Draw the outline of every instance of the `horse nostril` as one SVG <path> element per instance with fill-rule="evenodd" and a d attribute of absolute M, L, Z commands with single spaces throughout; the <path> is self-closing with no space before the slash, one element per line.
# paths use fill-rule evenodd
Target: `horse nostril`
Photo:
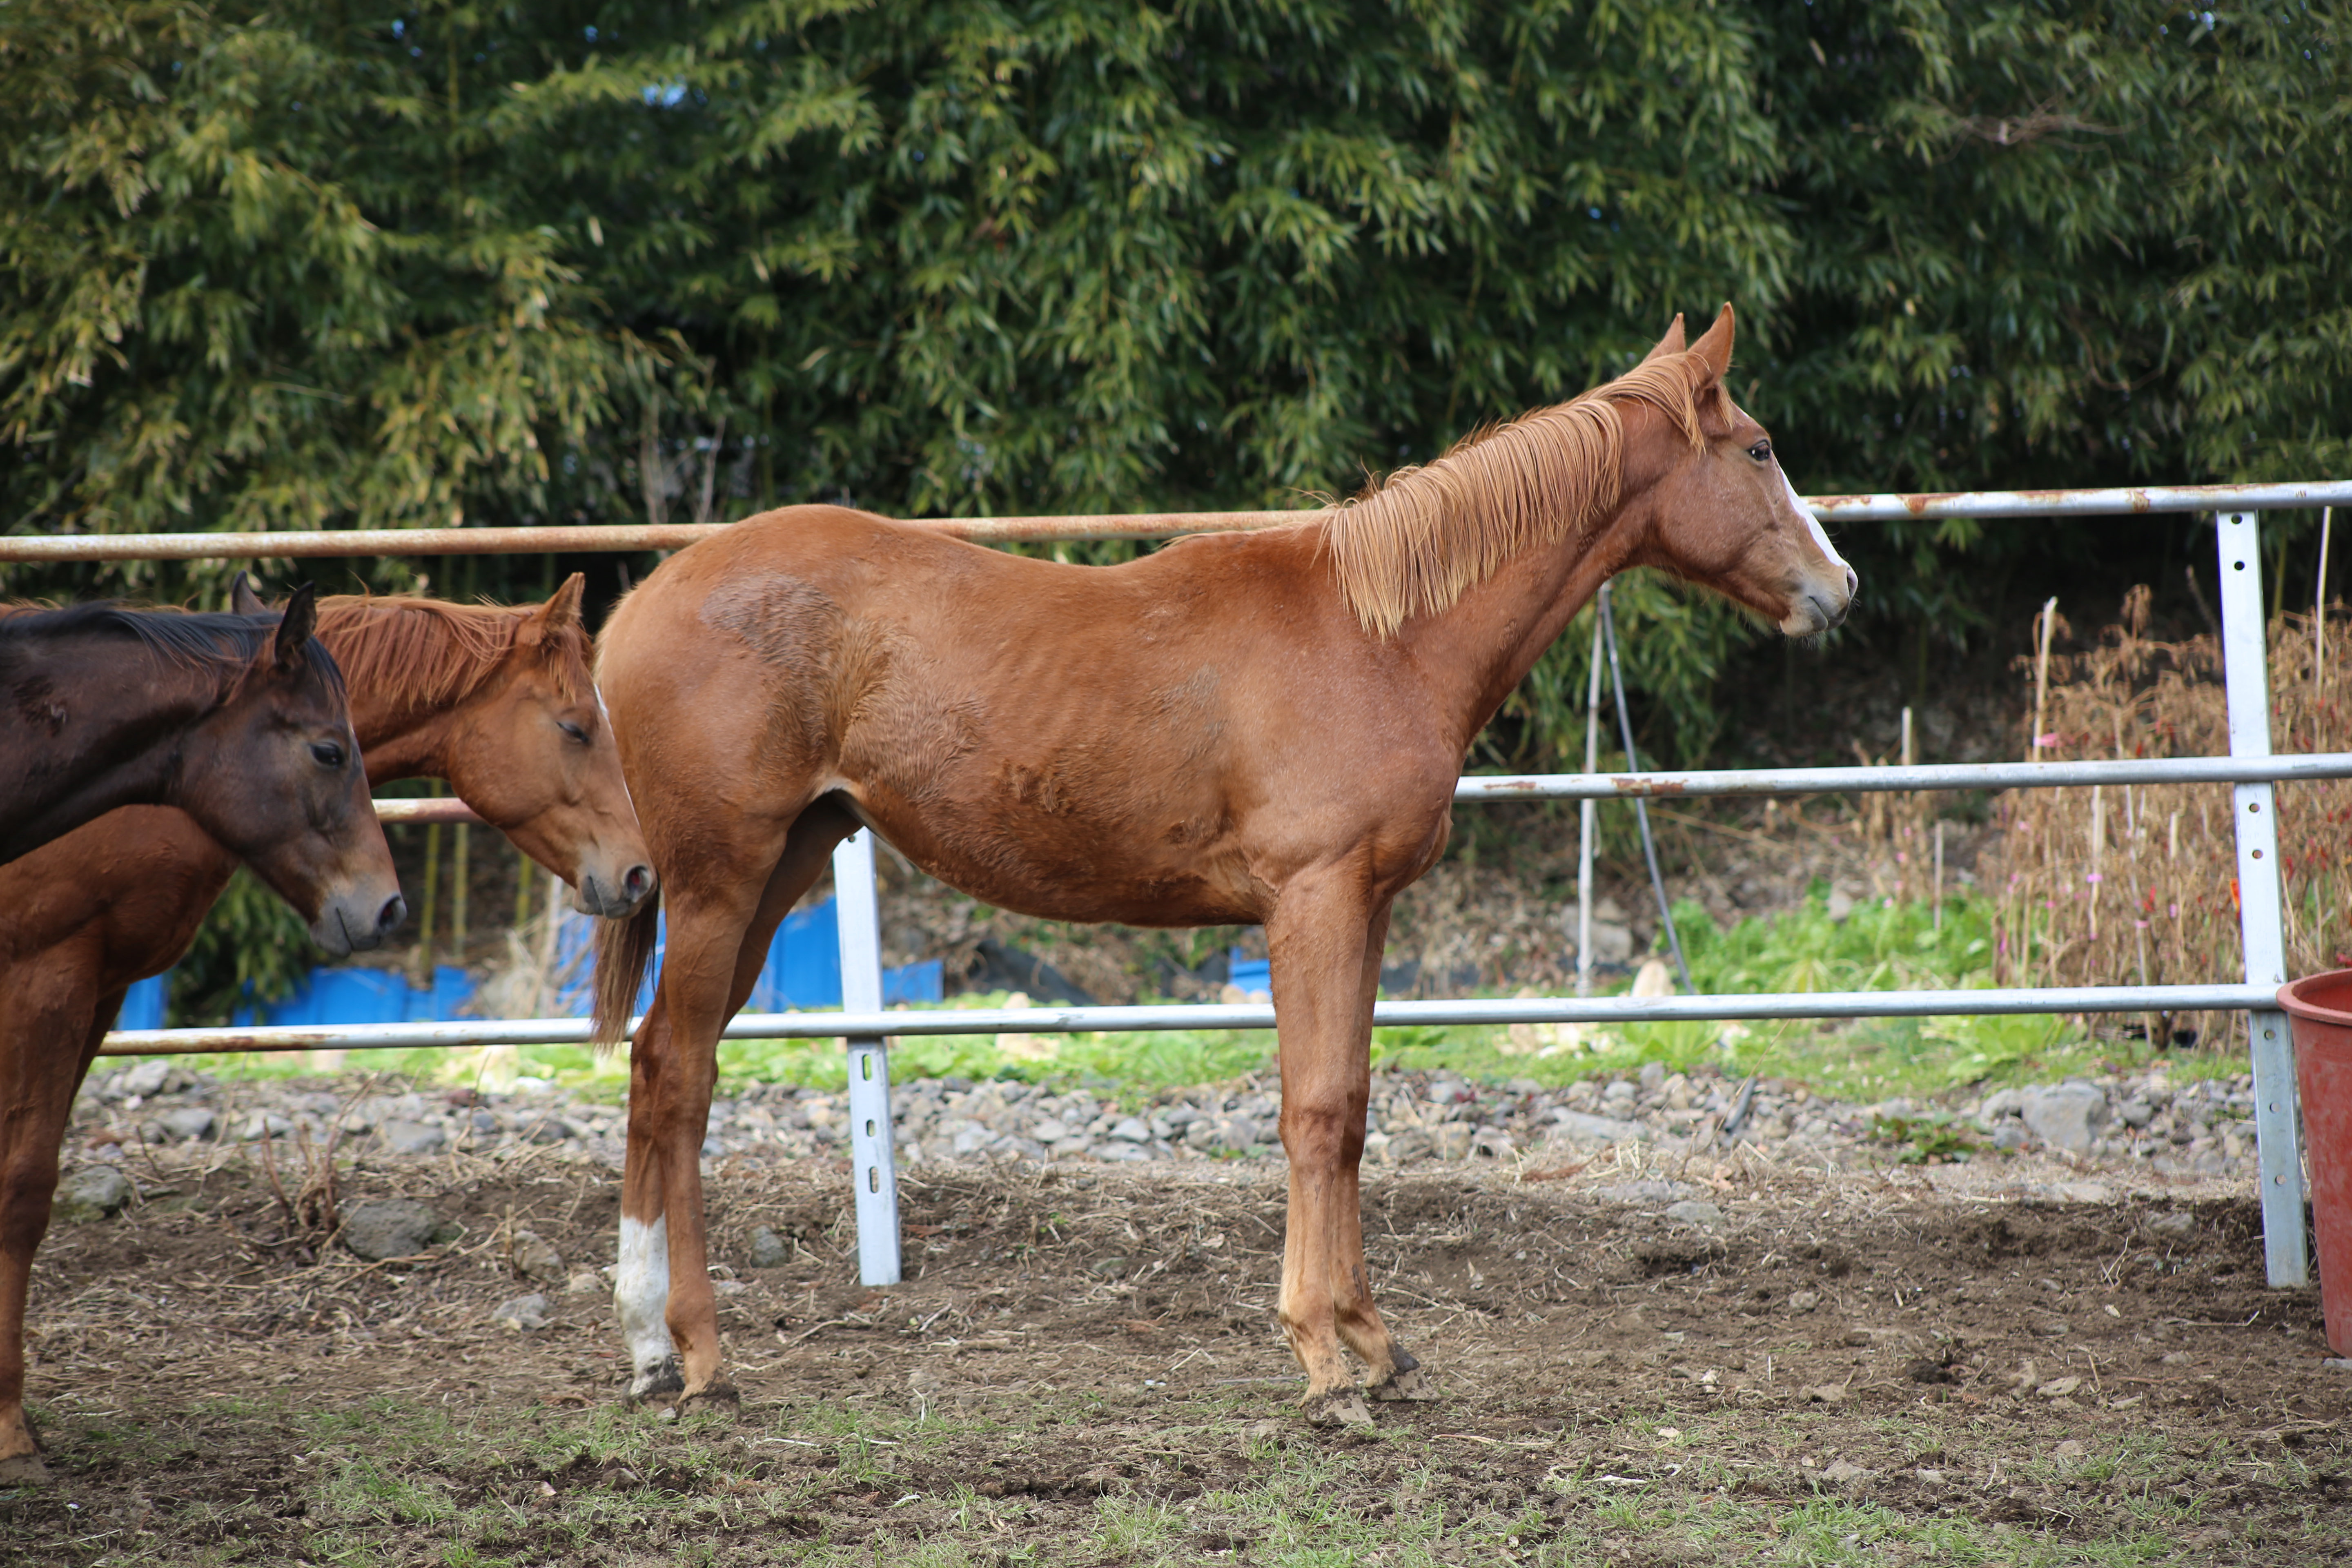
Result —
<path fill-rule="evenodd" d="M 1858 574 L 1850 565 L 1845 570 L 1845 582 L 1848 599 L 1850 599 L 1858 592 Z"/>
<path fill-rule="evenodd" d="M 633 903 L 641 900 L 651 890 L 654 879 L 649 867 L 641 864 L 629 868 L 625 875 L 623 886 L 626 899 Z"/>
<path fill-rule="evenodd" d="M 382 906 L 376 918 L 376 934 L 380 939 L 390 935 L 404 920 L 406 912 L 404 899 L 396 893 Z"/>

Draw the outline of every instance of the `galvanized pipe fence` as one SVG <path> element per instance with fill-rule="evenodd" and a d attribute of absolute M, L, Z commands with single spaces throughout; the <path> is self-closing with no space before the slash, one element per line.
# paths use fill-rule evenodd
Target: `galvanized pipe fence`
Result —
<path fill-rule="evenodd" d="M 2260 511 L 2352 503 L 2352 480 L 2317 483 L 1807 498 L 1822 521 L 2125 515 L 2210 510 L 2215 514 L 2231 754 L 2214 758 L 1465 777 L 1456 785 L 1456 802 L 1720 796 L 2195 783 L 2231 784 L 2246 982 L 2218 984 L 1378 1003 L 1375 1025 L 1464 1025 L 2243 1010 L 2251 1040 L 2267 1276 L 2274 1288 L 2308 1283 L 2304 1178 L 2292 1045 L 2274 994 L 2287 981 L 2274 810 L 2275 782 L 2352 777 L 2352 753 L 2272 755 L 2259 544 Z M 736 1016 L 726 1038 L 845 1038 L 861 1279 L 893 1284 L 900 1273 L 887 1037 L 1273 1027 L 1271 1005 L 1076 1007 L 922 1012 L 883 1010 L 873 836 L 862 830 L 835 849 L 845 1010 Z M 330 532 L 0 537 L 0 561 L 236 559 L 678 549 L 730 524 L 355 531 Z M 433 1024 L 116 1031 L 101 1047 L 107 1055 L 584 1043 L 585 1019 L 532 1019 Z M 1183 533 L 1284 526 L 1312 516 L 1297 510 L 961 520 L 930 524 L 959 537 L 991 542 L 1171 538 Z M 380 801 L 384 822 L 478 821 L 459 801 Z"/>

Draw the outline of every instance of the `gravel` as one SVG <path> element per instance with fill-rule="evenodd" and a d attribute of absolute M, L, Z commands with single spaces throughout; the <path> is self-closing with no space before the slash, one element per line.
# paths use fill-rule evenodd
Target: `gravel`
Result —
<path fill-rule="evenodd" d="M 1830 1100 L 1778 1079 L 1753 1085 L 1706 1067 L 1685 1076 L 1651 1063 L 1637 1078 L 1593 1079 L 1550 1089 L 1526 1079 L 1476 1082 L 1448 1072 L 1374 1072 L 1364 1157 L 1386 1166 L 1433 1161 L 1574 1162 L 1628 1142 L 1674 1149 L 1755 1145 L 1817 1166 L 1879 1163 L 1895 1153 L 1882 1120 L 1942 1117 L 1985 1151 L 2055 1152 L 2088 1165 L 2137 1163 L 2158 1176 L 2251 1175 L 2255 1153 L 2250 1079 L 2173 1082 L 2162 1069 L 1957 1098 L 1937 1106 Z M 352 1100 L 326 1091 L 319 1079 L 222 1083 L 151 1060 L 94 1079 L 76 1108 L 87 1160 L 119 1163 L 144 1135 L 150 1142 L 340 1138 L 343 1151 L 415 1156 L 536 1151 L 621 1164 L 626 1110 L 523 1078 L 510 1094 L 427 1088 Z M 1145 1095 L 1104 1085 L 1068 1087 L 950 1079 L 909 1080 L 894 1088 L 895 1155 L 903 1166 L 983 1163 L 1183 1161 L 1280 1159 L 1278 1093 L 1271 1080 L 1248 1079 Z M 794 1159 L 845 1153 L 845 1093 L 764 1084 L 714 1101 L 702 1155 Z M 1751 1100 L 1731 1136 L 1719 1131 L 1744 1097 Z"/>

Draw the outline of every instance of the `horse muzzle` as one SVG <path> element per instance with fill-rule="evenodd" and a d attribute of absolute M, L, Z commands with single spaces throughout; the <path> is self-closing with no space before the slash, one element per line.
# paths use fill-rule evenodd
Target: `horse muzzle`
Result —
<path fill-rule="evenodd" d="M 1777 625 L 1783 634 L 1793 638 L 1822 634 L 1841 624 L 1846 617 L 1858 590 L 1858 576 L 1851 566 L 1841 566 L 1843 583 L 1802 583 L 1790 595 L 1790 608 Z"/>
<path fill-rule="evenodd" d="M 405 900 L 395 891 L 390 897 L 379 900 L 364 894 L 332 899 L 310 927 L 312 939 L 331 957 L 339 958 L 380 947 L 406 918 Z"/>
<path fill-rule="evenodd" d="M 656 890 L 659 880 L 650 866 L 640 863 L 615 873 L 609 871 L 602 875 L 583 869 L 574 891 L 573 908 L 581 913 L 613 919 L 625 918 L 636 912 Z"/>

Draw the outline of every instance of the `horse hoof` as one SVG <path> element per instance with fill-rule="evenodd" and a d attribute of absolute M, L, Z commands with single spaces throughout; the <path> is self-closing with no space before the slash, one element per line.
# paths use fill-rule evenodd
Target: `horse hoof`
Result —
<path fill-rule="evenodd" d="M 1359 1390 L 1352 1386 L 1308 1396 L 1302 1404 L 1302 1413 L 1308 1424 L 1318 1426 L 1339 1427 L 1372 1425 L 1372 1416 Z"/>
<path fill-rule="evenodd" d="M 46 1485 L 53 1479 L 38 1453 L 14 1456 L 0 1460 L 0 1487 Z"/>
<path fill-rule="evenodd" d="M 684 1394 L 685 1384 L 679 1363 L 673 1357 L 655 1366 L 639 1373 L 629 1387 L 625 1400 L 631 1405 L 650 1405 L 666 1403 L 673 1396 Z"/>
<path fill-rule="evenodd" d="M 698 1391 L 683 1394 L 676 1406 L 679 1417 L 697 1413 L 720 1413 L 730 1415 L 740 1413 L 741 1394 L 731 1384 L 719 1382 Z"/>
<path fill-rule="evenodd" d="M 1423 1402 L 1436 1399 L 1440 1396 L 1418 1365 L 1400 1368 L 1365 1391 L 1369 1398 L 1381 1401 Z"/>

